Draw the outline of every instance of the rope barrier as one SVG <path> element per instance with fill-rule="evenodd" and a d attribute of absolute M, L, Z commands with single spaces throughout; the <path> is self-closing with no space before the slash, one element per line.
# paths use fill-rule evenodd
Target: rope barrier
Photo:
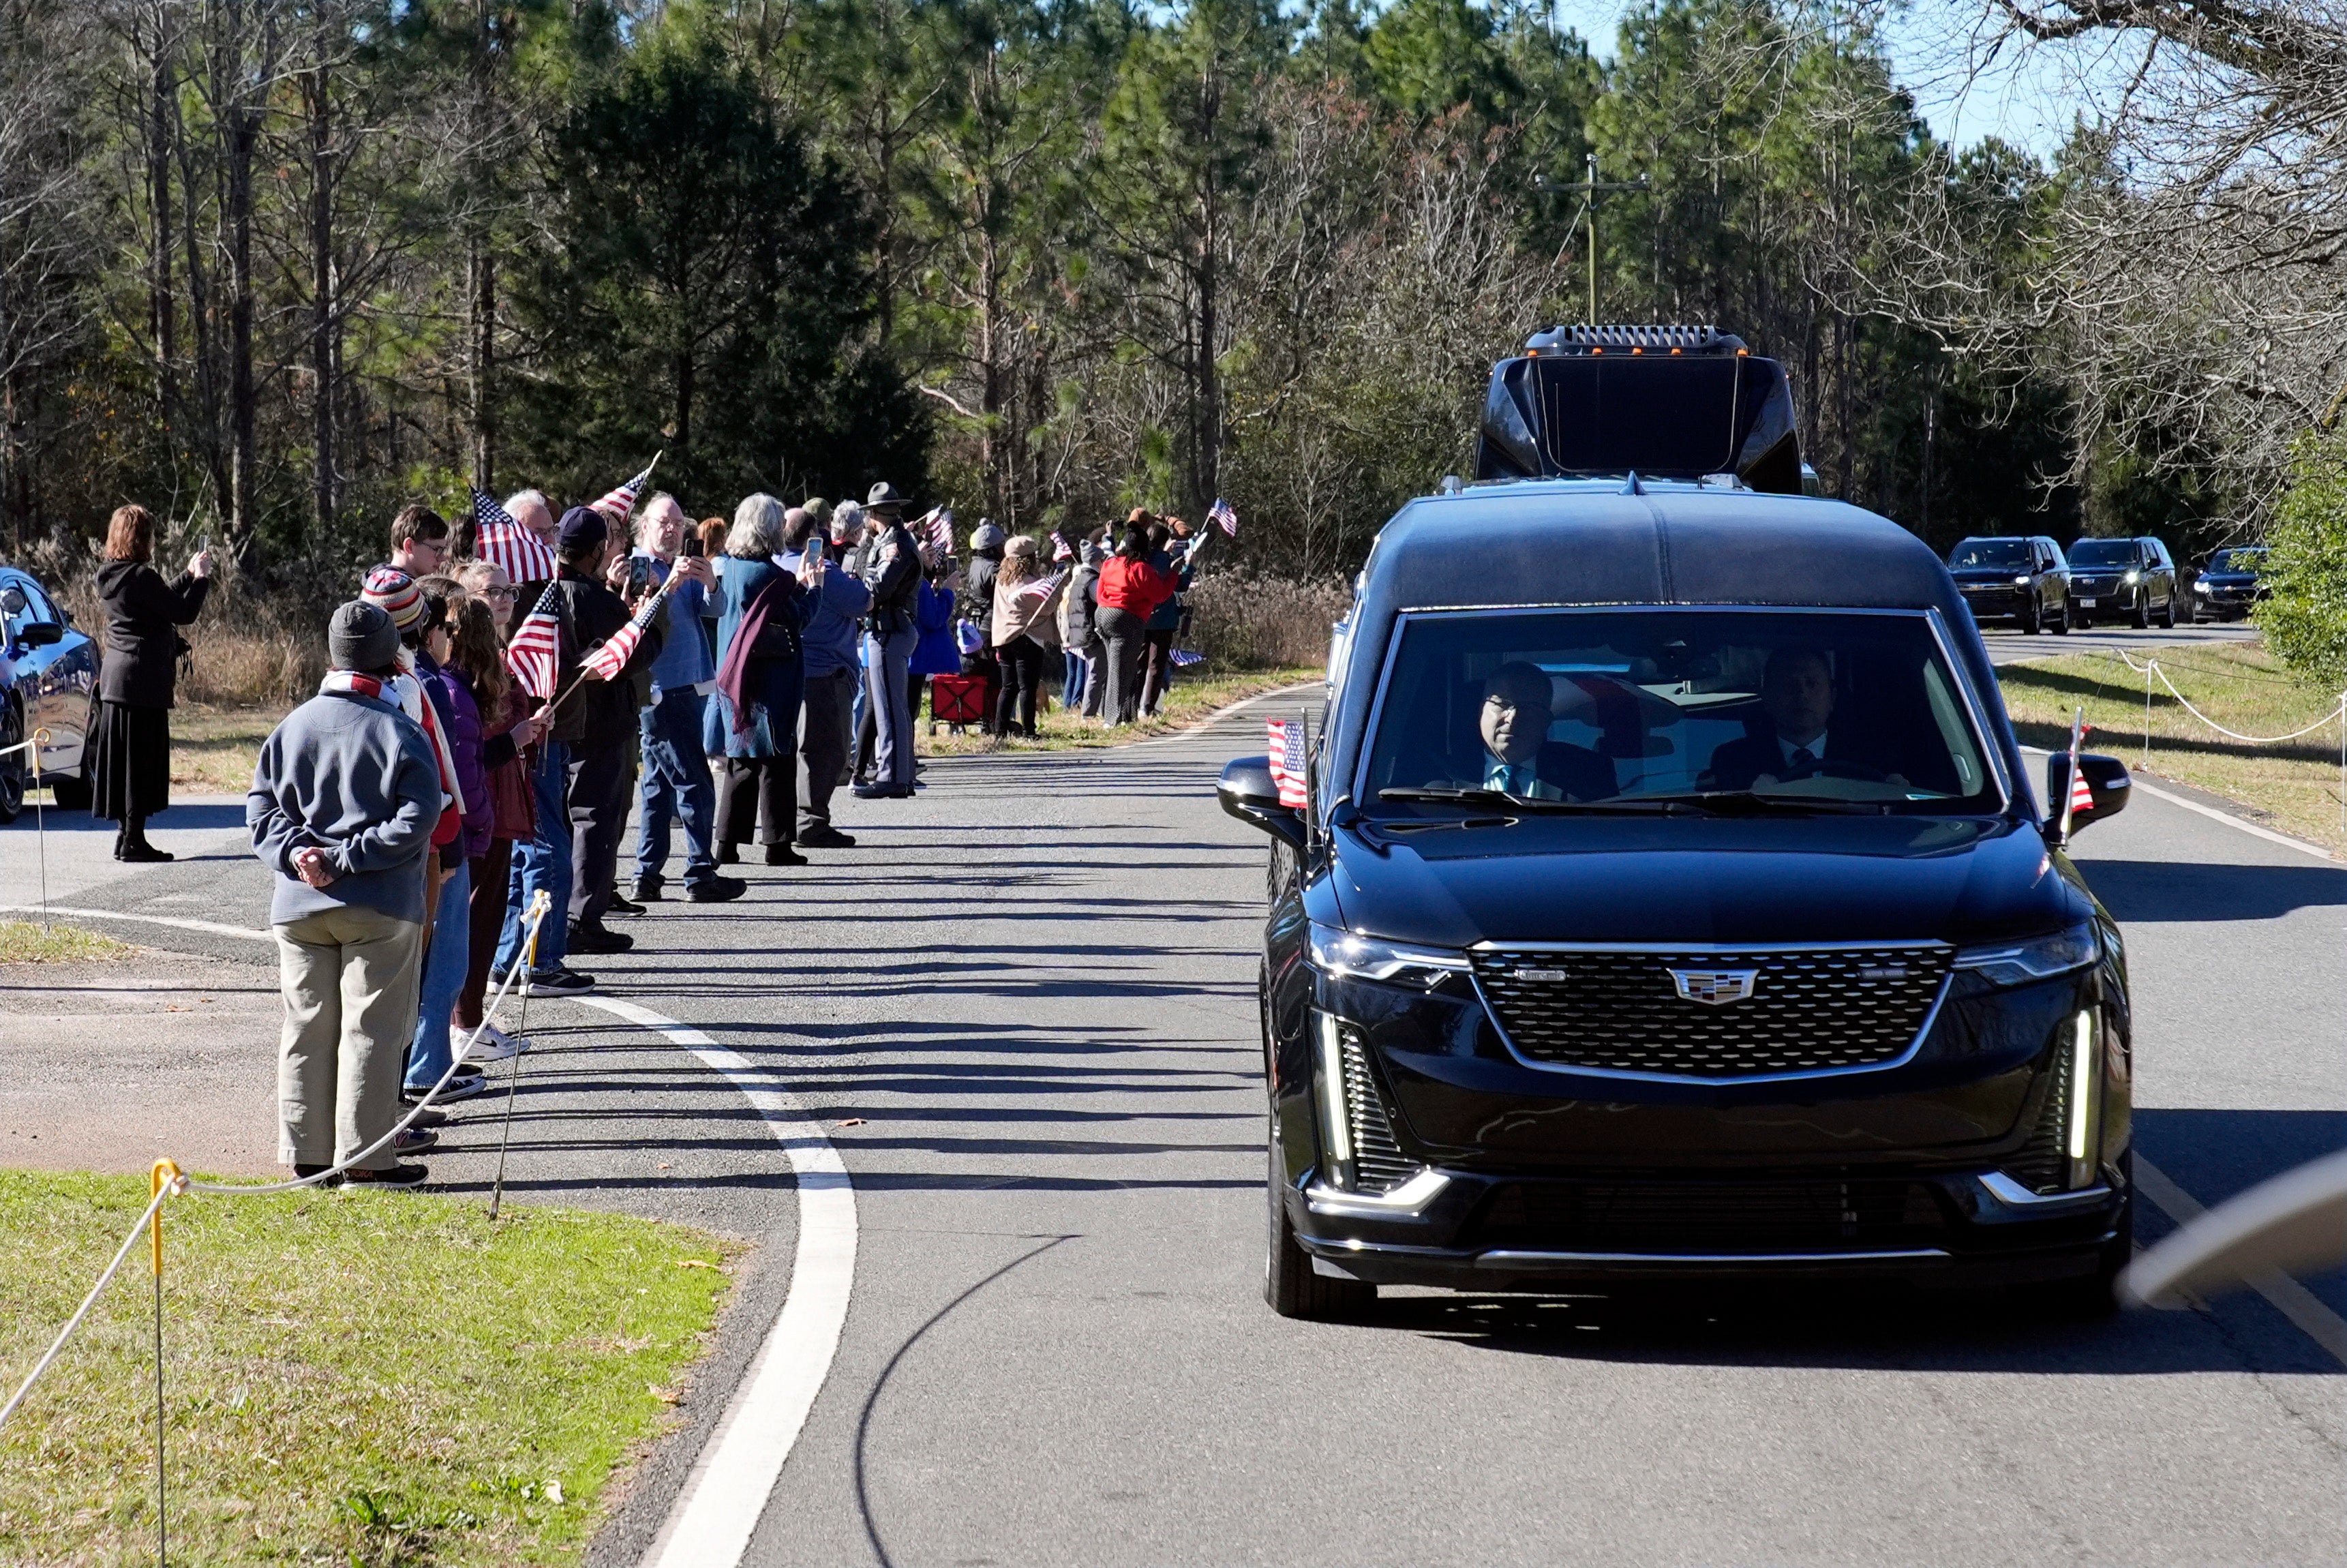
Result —
<path fill-rule="evenodd" d="M 2300 730 L 2275 737 L 2258 737 L 2241 733 L 2219 723 L 2199 710 L 2177 689 L 2157 659 L 2138 664 L 2122 650 L 2115 654 L 2134 672 L 2156 676 L 2182 706 L 2202 723 L 2224 736 L 2250 744 L 2276 744 L 2297 739 L 2338 722 L 2347 711 L 2347 692 L 2342 692 L 2336 706 L 2321 718 Z"/>
<path fill-rule="evenodd" d="M 161 1402 L 160 1337 L 161 1235 L 159 1211 L 168 1197 L 190 1193 L 233 1196 L 259 1195 L 315 1186 L 343 1173 L 390 1143 L 434 1102 L 495 1020 L 499 1006 L 519 979 L 525 1009 L 529 992 L 528 958 L 521 959 L 508 969 L 483 1010 L 483 1019 L 439 1079 L 398 1123 L 374 1143 L 324 1170 L 309 1176 L 260 1184 L 211 1183 L 190 1179 L 170 1160 L 157 1161 L 152 1173 L 154 1190 L 150 1202 L 80 1305 L 0 1412 L 0 1427 L 4 1427 L 79 1327 L 120 1268 L 140 1234 L 152 1228 L 154 1261 L 157 1273 L 159 1531 L 160 1527 Z M 550 909 L 550 899 L 542 890 L 534 897 L 527 915 L 525 954 L 534 954 L 540 926 Z M 518 1053 L 512 1071 L 518 1072 Z"/>

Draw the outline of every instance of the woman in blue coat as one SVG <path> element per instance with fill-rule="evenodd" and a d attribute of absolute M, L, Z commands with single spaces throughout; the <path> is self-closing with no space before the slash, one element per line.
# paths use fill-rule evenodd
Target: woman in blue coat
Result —
<path fill-rule="evenodd" d="M 954 561 L 948 557 L 940 559 L 924 551 L 924 574 L 916 592 L 915 618 L 918 639 L 908 666 L 912 687 L 910 709 L 917 716 L 919 711 L 919 692 L 931 675 L 960 673 L 961 657 L 954 630 L 958 586 Z"/>
<path fill-rule="evenodd" d="M 824 567 L 818 556 L 797 577 L 774 563 L 783 543 L 784 508 L 778 499 L 762 493 L 746 497 L 736 509 L 723 557 L 712 563 L 717 586 L 709 600 L 718 613 L 718 700 L 712 706 L 725 758 L 717 788 L 714 830 L 720 863 L 737 863 L 754 825 L 768 866 L 804 866 L 807 861 L 790 846 L 796 823 L 795 742 L 805 670 L 800 637 L 818 601 Z"/>

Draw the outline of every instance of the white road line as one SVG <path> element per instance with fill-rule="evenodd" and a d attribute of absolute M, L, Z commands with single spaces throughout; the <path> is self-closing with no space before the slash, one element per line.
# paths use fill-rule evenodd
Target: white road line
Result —
<path fill-rule="evenodd" d="M 2131 771 L 2132 786 L 2145 794 L 2252 835 L 2337 865 L 2337 856 L 2313 844 L 2269 829 L 2233 815 L 2145 782 L 2141 774 Z M 2051 755 L 2048 752 L 2032 745 L 2019 748 L 2028 755 Z"/>
<path fill-rule="evenodd" d="M 193 918 L 151 915 L 108 909 L 53 905 L 46 907 L 48 915 L 148 923 L 215 935 L 264 942 L 273 942 L 272 932 Z M 41 913 L 41 905 L 0 905 L 0 913 Z"/>
<path fill-rule="evenodd" d="M 2287 1318 L 2342 1364 L 2347 1366 L 2347 1319 L 2342 1319 L 2302 1285 L 2280 1270 L 2265 1269 L 2250 1276 L 2246 1282 Z M 2134 1159 L 2136 1188 L 2179 1226 L 2205 1213 L 2204 1207 L 2137 1151 Z"/>
<path fill-rule="evenodd" d="M 572 998 L 661 1033 L 727 1079 L 760 1113 L 789 1157 L 798 1187 L 799 1219 L 792 1276 L 784 1305 L 722 1419 L 701 1450 L 660 1533 L 643 1560 L 644 1568 L 729 1568 L 742 1560 L 777 1478 L 828 1375 L 845 1324 L 856 1270 L 856 1218 L 853 1187 L 842 1160 L 817 1123 L 758 1066 L 700 1031 L 632 1003 L 606 998 Z"/>
<path fill-rule="evenodd" d="M 2260 838 L 2335 864 L 2337 858 L 2329 852 L 2311 844 L 2264 827 L 2218 809 L 2143 782 L 2138 774 L 2135 778 L 2135 786 L 2148 794 Z"/>

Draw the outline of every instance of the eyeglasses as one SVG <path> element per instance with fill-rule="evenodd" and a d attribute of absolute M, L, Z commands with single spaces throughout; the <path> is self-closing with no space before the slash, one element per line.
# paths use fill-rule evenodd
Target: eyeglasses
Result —
<path fill-rule="evenodd" d="M 481 598 L 510 600 L 518 598 L 518 589 L 510 586 L 494 586 L 481 589 Z"/>

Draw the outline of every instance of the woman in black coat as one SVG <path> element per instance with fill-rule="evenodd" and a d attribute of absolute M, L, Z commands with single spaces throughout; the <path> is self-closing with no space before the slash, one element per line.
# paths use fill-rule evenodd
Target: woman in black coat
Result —
<path fill-rule="evenodd" d="M 114 512 L 97 579 L 97 593 L 107 620 L 98 713 L 92 736 L 95 751 L 93 815 L 120 823 L 114 856 L 125 862 L 169 861 L 173 856 L 147 843 L 144 820 L 168 807 L 170 770 L 169 720 L 180 640 L 176 628 L 194 622 L 208 593 L 212 562 L 209 550 L 198 552 L 177 579 L 167 583 L 150 564 L 155 522 L 145 507 L 130 504 Z"/>

